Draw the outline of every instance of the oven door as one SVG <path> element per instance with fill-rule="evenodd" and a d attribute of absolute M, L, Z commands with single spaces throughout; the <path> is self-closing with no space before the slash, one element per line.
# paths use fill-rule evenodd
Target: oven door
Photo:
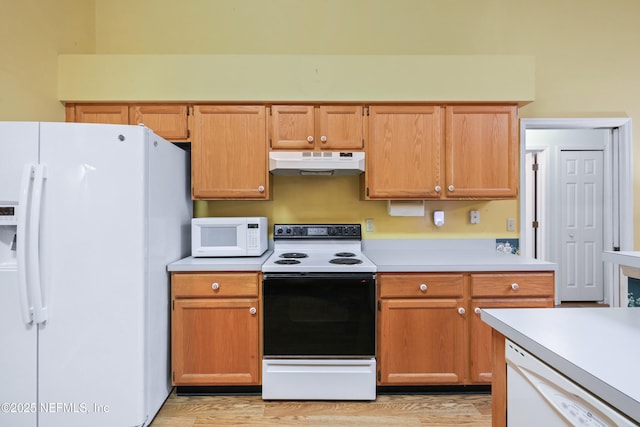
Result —
<path fill-rule="evenodd" d="M 369 273 L 329 273 L 309 273 L 305 274 L 265 274 L 263 282 L 263 301 L 264 357 L 309 357 L 346 358 L 375 356 L 376 307 L 375 274 Z"/>

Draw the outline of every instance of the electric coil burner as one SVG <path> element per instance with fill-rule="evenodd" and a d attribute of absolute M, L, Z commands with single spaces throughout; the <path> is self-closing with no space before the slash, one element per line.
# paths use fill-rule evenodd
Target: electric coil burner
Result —
<path fill-rule="evenodd" d="M 268 399 L 375 400 L 376 386 L 375 337 L 376 323 L 376 291 L 375 278 L 376 266 L 361 252 L 361 228 L 359 224 L 275 224 L 274 229 L 274 252 L 263 265 L 263 347 L 262 398 Z"/>

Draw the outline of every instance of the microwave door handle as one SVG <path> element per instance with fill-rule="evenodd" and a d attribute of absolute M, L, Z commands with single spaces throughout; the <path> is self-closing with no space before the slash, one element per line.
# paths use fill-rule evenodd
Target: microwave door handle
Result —
<path fill-rule="evenodd" d="M 27 223 L 30 204 L 29 203 L 29 196 L 34 170 L 34 166 L 30 164 L 26 164 L 23 169 L 18 207 L 16 241 L 16 250 L 18 281 L 19 297 L 21 309 L 22 320 L 27 325 L 33 323 L 32 314 L 32 309 L 29 303 L 27 275 Z"/>

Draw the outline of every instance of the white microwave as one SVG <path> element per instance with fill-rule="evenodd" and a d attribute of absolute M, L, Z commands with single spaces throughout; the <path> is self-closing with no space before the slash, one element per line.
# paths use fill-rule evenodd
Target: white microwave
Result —
<path fill-rule="evenodd" d="M 227 257 L 260 256 L 268 249 L 268 223 L 266 217 L 205 217 L 205 218 L 192 218 L 192 257 Z"/>

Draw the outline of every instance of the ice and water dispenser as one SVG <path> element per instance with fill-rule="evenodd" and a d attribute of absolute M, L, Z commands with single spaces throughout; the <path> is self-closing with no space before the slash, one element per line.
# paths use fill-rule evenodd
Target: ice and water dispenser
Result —
<path fill-rule="evenodd" d="M 16 252 L 17 230 L 17 217 L 18 203 L 12 203 L 0 202 L 0 268 L 15 268 L 16 264 Z"/>

